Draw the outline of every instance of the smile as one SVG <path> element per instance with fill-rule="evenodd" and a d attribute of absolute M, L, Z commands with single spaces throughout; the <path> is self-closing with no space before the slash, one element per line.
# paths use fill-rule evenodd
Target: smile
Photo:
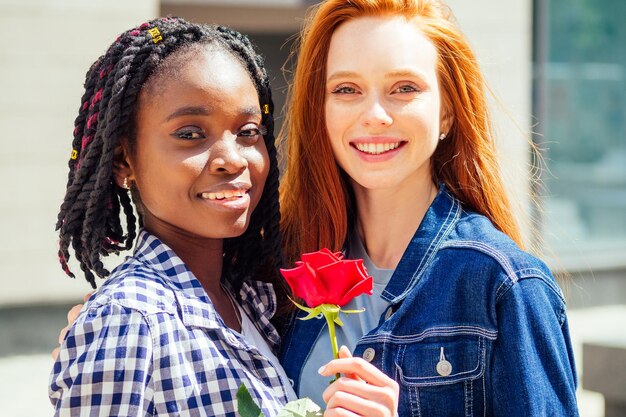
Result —
<path fill-rule="evenodd" d="M 228 200 L 242 198 L 247 194 L 247 190 L 225 190 L 218 192 L 204 192 L 200 194 L 200 198 L 211 200 Z"/>
<path fill-rule="evenodd" d="M 368 154 L 375 155 L 379 155 L 396 149 L 401 146 L 404 142 L 391 142 L 387 143 L 354 143 L 353 146 L 360 151 Z"/>

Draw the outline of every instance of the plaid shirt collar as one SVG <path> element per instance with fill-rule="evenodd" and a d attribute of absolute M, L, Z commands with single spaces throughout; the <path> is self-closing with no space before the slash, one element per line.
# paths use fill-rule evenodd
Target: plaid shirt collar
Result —
<path fill-rule="evenodd" d="M 142 230 L 138 236 L 133 257 L 138 262 L 148 265 L 151 269 L 163 273 L 167 285 L 173 289 L 180 307 L 183 323 L 187 326 L 215 329 L 224 327 L 225 325 L 215 309 L 209 297 L 199 281 L 172 249 L 146 230 Z M 270 321 L 276 310 L 276 297 L 272 284 L 259 281 L 248 280 L 243 283 L 239 293 L 242 308 L 257 328 L 266 338 L 272 349 L 276 350 L 280 342 L 280 336 Z M 226 290 L 232 292 L 231 286 L 225 283 Z"/>

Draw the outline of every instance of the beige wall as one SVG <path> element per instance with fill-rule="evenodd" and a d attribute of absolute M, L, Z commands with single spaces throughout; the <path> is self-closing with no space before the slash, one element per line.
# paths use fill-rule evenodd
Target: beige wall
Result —
<path fill-rule="evenodd" d="M 488 84 L 493 93 L 491 104 L 501 161 L 503 174 L 507 183 L 527 240 L 531 241 L 531 231 L 528 215 L 531 210 L 530 201 L 530 156 L 532 97 L 532 0 L 447 0 L 465 34 L 474 48 Z"/>
<path fill-rule="evenodd" d="M 64 161 L 68 159 L 71 147 L 73 120 L 77 113 L 85 74 L 89 66 L 124 29 L 157 15 L 158 5 L 157 0 L 0 0 L 0 176 L 3 188 L 0 200 L 0 278 L 2 285 L 0 292 L 0 305 L 53 301 L 63 299 L 75 299 L 90 288 L 84 280 L 72 281 L 61 272 L 56 258 L 57 238 L 54 229 L 55 219 L 63 194 L 67 174 Z"/>
<path fill-rule="evenodd" d="M 159 0 L 0 0 L 0 173 L 4 188 L 0 201 L 0 282 L 4 283 L 0 296 L 0 305 L 76 300 L 91 287 L 81 278 L 73 282 L 61 272 L 56 257 L 57 238 L 53 228 L 64 189 L 66 174 L 65 161 L 69 155 L 73 122 L 79 103 L 85 73 L 90 63 L 99 56 L 121 31 L 158 14 Z M 501 102 L 494 107 L 505 174 L 518 201 L 523 206 L 527 205 L 528 185 L 528 151 L 531 87 L 531 0 L 448 0 L 452 10 L 475 48 L 490 85 Z M 296 26 L 301 20 L 290 10 L 282 12 L 291 22 L 272 22 L 274 29 Z M 237 13 L 241 16 L 252 9 L 238 8 Z M 221 3 L 216 10 L 228 12 Z M 261 31 L 273 28 L 254 28 Z"/>

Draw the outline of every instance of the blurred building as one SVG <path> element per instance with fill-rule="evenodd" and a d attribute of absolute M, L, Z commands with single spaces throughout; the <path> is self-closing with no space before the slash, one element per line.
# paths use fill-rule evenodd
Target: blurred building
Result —
<path fill-rule="evenodd" d="M 564 282 L 571 311 L 605 305 L 626 304 L 626 25 L 626 1 L 617 0 L 447 0 L 474 47 L 493 93 L 492 103 L 504 176 L 508 181 L 528 243 L 537 244 L 555 271 L 570 273 Z M 248 34 L 265 55 L 278 110 L 283 106 L 291 65 L 288 58 L 307 8 L 317 1 L 295 0 L 89 0 L 0 0 L 0 171 L 5 182 L 0 202 L 0 275 L 3 285 L 0 297 L 0 359 L 16 354 L 47 353 L 54 345 L 68 305 L 79 302 L 90 287 L 81 277 L 73 281 L 63 275 L 56 259 L 57 241 L 54 225 L 64 191 L 72 131 L 87 68 L 123 30 L 159 15 L 177 15 L 194 21 L 225 24 Z M 541 164 L 543 188 L 534 187 L 530 179 L 536 173 L 531 164 Z M 540 147 L 539 158 L 531 152 L 531 141 Z M 277 124 L 283 120 L 277 109 Z"/>

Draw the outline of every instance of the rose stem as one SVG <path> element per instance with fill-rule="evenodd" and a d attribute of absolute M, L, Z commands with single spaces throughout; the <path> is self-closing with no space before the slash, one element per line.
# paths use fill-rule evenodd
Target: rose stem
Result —
<path fill-rule="evenodd" d="M 328 312 L 324 314 L 326 319 L 328 326 L 333 354 L 334 359 L 338 359 L 338 348 L 335 330 L 335 323 L 334 321 L 337 315 L 338 317 L 338 312 Z M 340 378 L 341 375 L 337 372 L 335 380 Z"/>

